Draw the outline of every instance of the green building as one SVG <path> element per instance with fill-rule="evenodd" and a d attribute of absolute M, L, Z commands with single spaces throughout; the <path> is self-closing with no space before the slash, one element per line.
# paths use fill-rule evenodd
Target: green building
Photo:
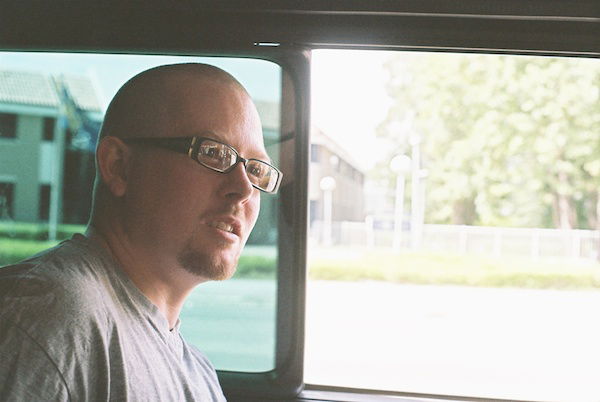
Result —
<path fill-rule="evenodd" d="M 14 71 L 0 71 L 0 219 L 24 222 L 44 222 L 50 220 L 57 222 L 86 223 L 91 193 L 90 182 L 93 178 L 93 158 L 89 156 L 93 151 L 97 130 L 102 117 L 101 106 L 90 78 L 75 76 L 52 76 L 36 72 Z M 83 183 L 84 187 L 77 186 L 77 193 L 65 191 Z M 90 126 L 94 128 L 88 129 L 87 138 L 84 128 Z"/>

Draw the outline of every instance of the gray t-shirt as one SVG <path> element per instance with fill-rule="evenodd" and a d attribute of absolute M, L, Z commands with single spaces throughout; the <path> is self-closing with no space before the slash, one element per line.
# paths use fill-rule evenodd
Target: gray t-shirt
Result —
<path fill-rule="evenodd" d="M 129 279 L 106 252 L 82 235 L 77 235 L 54 248 L 18 264 L 0 269 L 0 401 L 220 401 L 224 399 L 214 368 L 202 353 L 184 341 L 177 328 L 170 330 L 166 319 Z"/>

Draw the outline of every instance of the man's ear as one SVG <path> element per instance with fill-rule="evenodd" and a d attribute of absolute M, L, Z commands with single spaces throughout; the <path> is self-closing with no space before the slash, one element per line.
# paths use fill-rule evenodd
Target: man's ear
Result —
<path fill-rule="evenodd" d="M 111 136 L 105 136 L 100 142 L 97 148 L 96 155 L 98 168 L 101 179 L 113 196 L 120 197 L 125 194 L 127 187 L 129 171 L 129 167 L 131 164 L 131 150 L 121 139 Z"/>

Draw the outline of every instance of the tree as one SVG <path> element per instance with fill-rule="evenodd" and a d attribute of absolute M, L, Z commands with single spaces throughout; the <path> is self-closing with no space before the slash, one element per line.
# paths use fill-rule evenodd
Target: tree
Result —
<path fill-rule="evenodd" d="M 448 54 L 405 54 L 390 59 L 386 66 L 390 74 L 388 90 L 394 101 L 386 119 L 379 128 L 378 135 L 392 142 L 389 157 L 408 151 L 410 136 L 420 135 L 422 141 L 423 164 L 429 171 L 426 221 L 439 223 L 472 224 L 507 226 L 572 228 L 577 227 L 600 228 L 600 96 L 600 64 L 595 60 L 523 56 Z"/>

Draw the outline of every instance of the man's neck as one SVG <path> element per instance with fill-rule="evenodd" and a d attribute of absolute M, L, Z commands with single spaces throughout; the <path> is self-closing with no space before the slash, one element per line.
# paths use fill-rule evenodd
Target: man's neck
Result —
<path fill-rule="evenodd" d="M 201 282 L 199 278 L 177 266 L 176 260 L 171 262 L 157 259 L 139 252 L 135 253 L 125 235 L 113 230 L 109 231 L 102 230 L 102 225 L 89 225 L 86 233 L 87 237 L 105 249 L 113 258 L 124 272 L 135 285 L 161 312 L 167 320 L 170 329 L 174 328 L 186 298 L 196 285 Z M 164 268 L 172 265 L 172 268 Z"/>

